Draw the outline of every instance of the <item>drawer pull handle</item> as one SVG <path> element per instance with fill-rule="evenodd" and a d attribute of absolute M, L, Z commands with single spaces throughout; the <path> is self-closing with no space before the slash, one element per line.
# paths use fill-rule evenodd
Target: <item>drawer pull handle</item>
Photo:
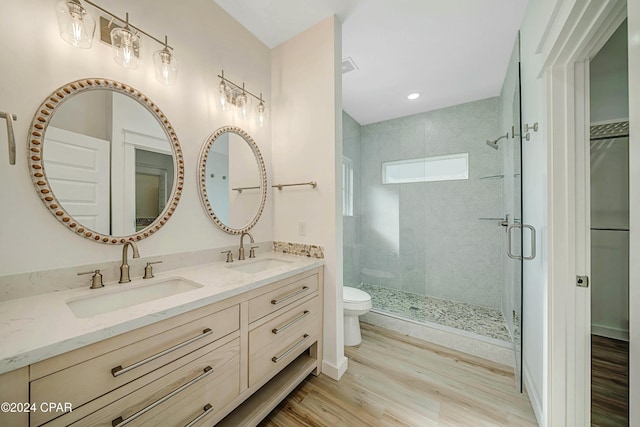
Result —
<path fill-rule="evenodd" d="M 290 348 L 279 356 L 275 356 L 272 358 L 272 362 L 277 363 L 284 358 L 294 351 L 294 350 L 300 346 L 309 338 L 309 334 L 304 334 L 303 338 L 296 343 Z"/>
<path fill-rule="evenodd" d="M 120 365 L 110 370 L 114 378 L 152 361 L 176 350 L 188 345 L 203 338 L 212 334 L 214 332 L 209 328 L 203 330 L 202 334 L 196 336 L 165 350 L 164 350 L 145 359 L 135 363 L 125 368 Z"/>
<path fill-rule="evenodd" d="M 277 299 L 271 300 L 271 304 L 276 305 L 281 303 L 302 293 L 303 293 L 309 289 L 309 287 L 307 286 L 303 286 L 302 289 L 301 289 L 290 294 L 279 299 Z"/>
<path fill-rule="evenodd" d="M 131 422 L 151 410 L 160 405 L 202 379 L 214 372 L 213 368 L 210 366 L 204 367 L 204 373 L 196 377 L 168 394 L 125 419 L 118 417 L 112 421 L 112 427 L 121 427 Z"/>
<path fill-rule="evenodd" d="M 192 421 L 185 425 L 185 427 L 192 427 L 212 412 L 214 411 L 214 409 L 211 404 L 208 404 L 204 406 L 203 410 L 204 412 L 199 415 L 194 419 Z"/>
<path fill-rule="evenodd" d="M 310 314 L 310 311 L 306 310 L 305 310 L 302 315 L 277 328 L 272 329 L 272 334 L 277 334 L 288 328 L 306 317 Z"/>

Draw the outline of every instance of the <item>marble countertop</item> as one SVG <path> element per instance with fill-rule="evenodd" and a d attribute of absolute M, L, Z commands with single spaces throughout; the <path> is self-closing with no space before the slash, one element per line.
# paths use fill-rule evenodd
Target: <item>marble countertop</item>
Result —
<path fill-rule="evenodd" d="M 147 280 L 136 278 L 129 284 L 106 283 L 104 288 L 93 290 L 87 288 L 56 292 L 0 302 L 0 374 L 133 330 L 225 299 L 323 265 L 324 260 L 269 252 L 250 260 L 236 261 L 232 264 L 218 262 L 169 271 L 155 274 L 155 278 Z M 136 286 L 142 286 L 175 277 L 182 278 L 195 283 L 201 287 L 181 293 L 86 318 L 77 318 L 66 303 L 66 301 L 115 292 L 119 289 L 129 289 Z M 264 259 L 275 259 L 288 262 L 283 265 L 252 274 L 240 272 L 229 267 L 256 262 Z"/>

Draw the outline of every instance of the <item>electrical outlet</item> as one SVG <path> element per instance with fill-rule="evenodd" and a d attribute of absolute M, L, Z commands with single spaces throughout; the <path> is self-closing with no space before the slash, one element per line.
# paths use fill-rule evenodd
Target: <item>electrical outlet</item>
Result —
<path fill-rule="evenodd" d="M 306 236 L 306 230 L 307 226 L 306 222 L 302 221 L 299 221 L 298 224 L 298 235 L 301 236 Z"/>

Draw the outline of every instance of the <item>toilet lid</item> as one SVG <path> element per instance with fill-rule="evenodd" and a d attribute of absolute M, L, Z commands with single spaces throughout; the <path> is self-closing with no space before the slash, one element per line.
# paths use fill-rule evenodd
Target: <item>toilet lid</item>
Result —
<path fill-rule="evenodd" d="M 350 287 L 343 287 L 343 301 L 350 302 L 365 302 L 370 300 L 371 298 L 369 294 L 359 289 Z"/>

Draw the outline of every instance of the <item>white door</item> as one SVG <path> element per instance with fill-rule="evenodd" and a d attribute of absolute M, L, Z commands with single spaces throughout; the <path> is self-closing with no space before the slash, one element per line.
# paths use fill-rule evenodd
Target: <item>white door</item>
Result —
<path fill-rule="evenodd" d="M 51 188 L 55 196 L 66 211 L 85 227 L 102 234 L 110 234 L 110 211 L 109 207 L 110 199 L 110 178 L 109 141 L 95 138 L 51 126 L 47 129 L 44 147 L 46 154 L 46 161 L 44 165 Z"/>

